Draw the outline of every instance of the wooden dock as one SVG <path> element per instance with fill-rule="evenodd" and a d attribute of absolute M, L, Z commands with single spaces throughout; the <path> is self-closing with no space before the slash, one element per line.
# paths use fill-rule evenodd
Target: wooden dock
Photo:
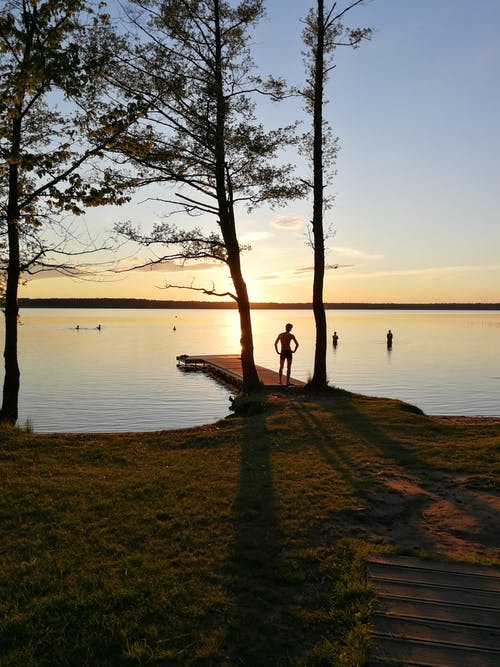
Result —
<path fill-rule="evenodd" d="M 194 370 L 201 369 L 221 378 L 230 384 L 237 387 L 241 386 L 243 380 L 240 355 L 236 354 L 227 354 L 223 355 L 180 355 L 176 357 L 178 366 L 187 370 Z M 260 380 L 265 387 L 279 387 L 279 376 L 278 372 L 258 365 L 256 365 L 257 372 Z M 303 387 L 306 383 L 290 377 L 290 386 L 295 387 Z M 284 373 L 284 381 L 287 377 Z"/>
<path fill-rule="evenodd" d="M 376 587 L 377 601 L 372 620 L 374 640 L 369 666 L 394 665 L 436 667 L 499 667 L 500 661 L 500 568 L 452 562 L 429 561 L 406 557 L 380 556 L 369 560 L 367 568 L 369 581 Z"/>

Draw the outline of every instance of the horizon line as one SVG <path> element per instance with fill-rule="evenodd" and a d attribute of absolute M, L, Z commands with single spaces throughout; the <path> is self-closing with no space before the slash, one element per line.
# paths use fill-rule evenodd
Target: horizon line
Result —
<path fill-rule="evenodd" d="M 175 300 L 138 298 L 134 297 L 20 297 L 19 302 L 19 307 L 57 307 L 66 308 L 75 307 L 146 308 L 189 308 L 206 309 L 218 308 L 222 309 L 237 308 L 237 304 L 233 301 Z M 377 302 L 330 302 L 324 302 L 325 309 L 376 309 L 470 309 L 500 310 L 500 302 L 398 302 L 391 301 Z M 256 309 L 301 309 L 312 308 L 312 302 L 279 302 L 268 301 L 264 302 L 251 302 L 250 307 Z"/>

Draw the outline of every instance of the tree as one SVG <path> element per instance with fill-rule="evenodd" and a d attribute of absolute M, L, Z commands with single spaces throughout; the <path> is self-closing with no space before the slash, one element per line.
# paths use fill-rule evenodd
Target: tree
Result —
<path fill-rule="evenodd" d="M 361 4 L 363 0 L 357 0 L 338 12 L 336 1 L 325 14 L 324 0 L 317 0 L 316 9 L 311 9 L 307 17 L 303 37 L 307 50 L 305 55 L 308 75 L 307 85 L 303 93 L 306 103 L 306 108 L 312 116 L 312 134 L 306 136 L 306 150 L 311 156 L 313 174 L 312 181 L 308 184 L 313 194 L 312 235 L 311 243 L 314 253 L 313 299 L 313 308 L 316 330 L 314 369 L 313 376 L 309 384 L 316 389 L 325 389 L 327 385 L 326 356 L 327 344 L 327 325 L 323 298 L 325 263 L 325 244 L 324 211 L 332 202 L 325 193 L 325 157 L 329 161 L 326 168 L 332 176 L 337 150 L 337 140 L 332 137 L 331 130 L 324 118 L 324 89 L 330 71 L 334 68 L 333 55 L 337 46 L 346 45 L 356 48 L 362 40 L 370 37 L 371 29 L 344 29 L 341 20 L 346 13 L 354 7 Z"/>
<path fill-rule="evenodd" d="M 95 168 L 87 172 L 82 171 L 89 160 L 102 155 L 104 149 L 135 119 L 137 108 L 107 108 L 97 102 L 98 81 L 102 79 L 105 60 L 94 48 L 84 48 L 100 21 L 106 21 L 106 16 L 94 14 L 87 0 L 7 0 L 0 12 L 0 194 L 1 235 L 5 241 L 5 288 L 4 301 L 5 323 L 5 372 L 0 420 L 14 424 L 17 420 L 20 378 L 17 341 L 18 291 L 21 272 L 35 270 L 36 266 L 58 266 L 62 271 L 70 266 L 63 261 L 50 261 L 48 255 L 63 252 L 65 217 L 83 214 L 85 206 L 124 202 L 123 179 L 118 179 L 112 168 Z M 52 225 L 60 225 L 62 235 L 56 244 L 44 240 L 42 229 Z M 90 21 L 88 32 L 85 21 Z"/>
<path fill-rule="evenodd" d="M 238 240 L 236 218 L 240 206 L 254 207 L 262 202 L 280 203 L 289 197 L 301 195 L 301 189 L 290 177 L 290 165 L 276 167 L 274 159 L 293 134 L 291 127 L 267 132 L 255 119 L 255 97 L 261 93 L 279 97 L 282 90 L 281 82 L 272 80 L 265 83 L 256 77 L 248 46 L 249 30 L 263 14 L 262 0 L 244 0 L 235 6 L 223 0 L 135 0 L 134 5 L 147 13 L 133 16 L 134 24 L 139 28 L 140 40 L 135 51 L 123 65 L 118 83 L 123 93 L 142 100 L 150 109 L 148 119 L 122 149 L 140 172 L 144 183 L 177 184 L 177 192 L 158 196 L 162 201 L 191 216 L 215 218 L 217 227 L 211 230 L 193 229 L 186 232 L 171 224 L 157 223 L 150 234 L 144 234 L 127 223 L 119 226 L 118 231 L 127 238 L 149 246 L 158 245 L 167 247 L 167 251 L 159 251 L 158 261 L 209 258 L 227 264 L 235 292 L 224 292 L 236 301 L 240 317 L 243 390 L 250 393 L 261 386 L 255 369 L 250 304 L 241 264 L 241 247 Z M 202 290 L 207 294 L 221 295 L 214 287 Z"/>

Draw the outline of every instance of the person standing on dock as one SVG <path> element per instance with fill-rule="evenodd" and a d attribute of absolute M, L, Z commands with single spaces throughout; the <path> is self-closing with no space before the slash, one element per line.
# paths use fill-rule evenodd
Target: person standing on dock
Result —
<path fill-rule="evenodd" d="M 276 353 L 280 355 L 279 378 L 279 384 L 282 385 L 282 377 L 284 362 L 287 361 L 286 382 L 286 386 L 289 386 L 290 375 L 291 371 L 292 357 L 293 353 L 295 353 L 299 346 L 299 344 L 296 338 L 291 332 L 293 326 L 291 323 L 287 323 L 285 327 L 285 331 L 278 335 L 274 343 Z M 278 343 L 281 343 L 281 350 L 278 350 Z M 292 351 L 291 344 L 293 342 L 295 346 Z"/>

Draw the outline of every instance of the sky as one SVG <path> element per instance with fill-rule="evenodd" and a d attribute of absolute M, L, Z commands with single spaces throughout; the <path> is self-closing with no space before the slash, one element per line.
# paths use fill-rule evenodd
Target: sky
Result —
<path fill-rule="evenodd" d="M 329 269 L 325 276 L 324 301 L 329 302 L 401 302 L 422 303 L 469 302 L 500 302 L 500 38 L 500 4 L 499 0 L 368 0 L 345 17 L 345 26 L 373 28 L 372 39 L 357 49 L 337 49 L 334 68 L 325 92 L 329 101 L 324 113 L 340 143 L 335 176 L 327 188 L 335 198 L 334 207 L 325 214 L 325 226 L 333 231 L 327 240 Z M 238 214 L 239 240 L 253 247 L 243 255 L 243 268 L 251 301 L 309 302 L 312 290 L 312 250 L 308 243 L 307 226 L 311 216 L 311 201 L 303 200 L 275 210 L 264 208 Z M 125 297 L 155 299 L 202 299 L 202 293 L 164 287 L 168 283 L 227 291 L 232 288 L 226 267 L 169 265 L 161 268 L 82 280 L 41 275 L 22 286 L 20 297 Z M 299 86 L 305 82 L 301 36 L 304 16 L 314 0 L 267 0 L 267 14 L 253 36 L 253 53 L 261 72 L 281 76 Z M 146 230 L 166 214 L 162 206 L 139 192 L 129 205 L 89 210 L 83 222 L 91 235 L 107 232 L 116 223 L 129 219 Z M 261 120 L 271 128 L 304 117 L 300 101 L 292 100 L 278 106 L 265 106 L 259 111 Z M 119 250 L 124 262 L 133 263 L 142 253 L 136 246 Z M 176 223 L 192 227 L 192 221 L 177 216 Z"/>

